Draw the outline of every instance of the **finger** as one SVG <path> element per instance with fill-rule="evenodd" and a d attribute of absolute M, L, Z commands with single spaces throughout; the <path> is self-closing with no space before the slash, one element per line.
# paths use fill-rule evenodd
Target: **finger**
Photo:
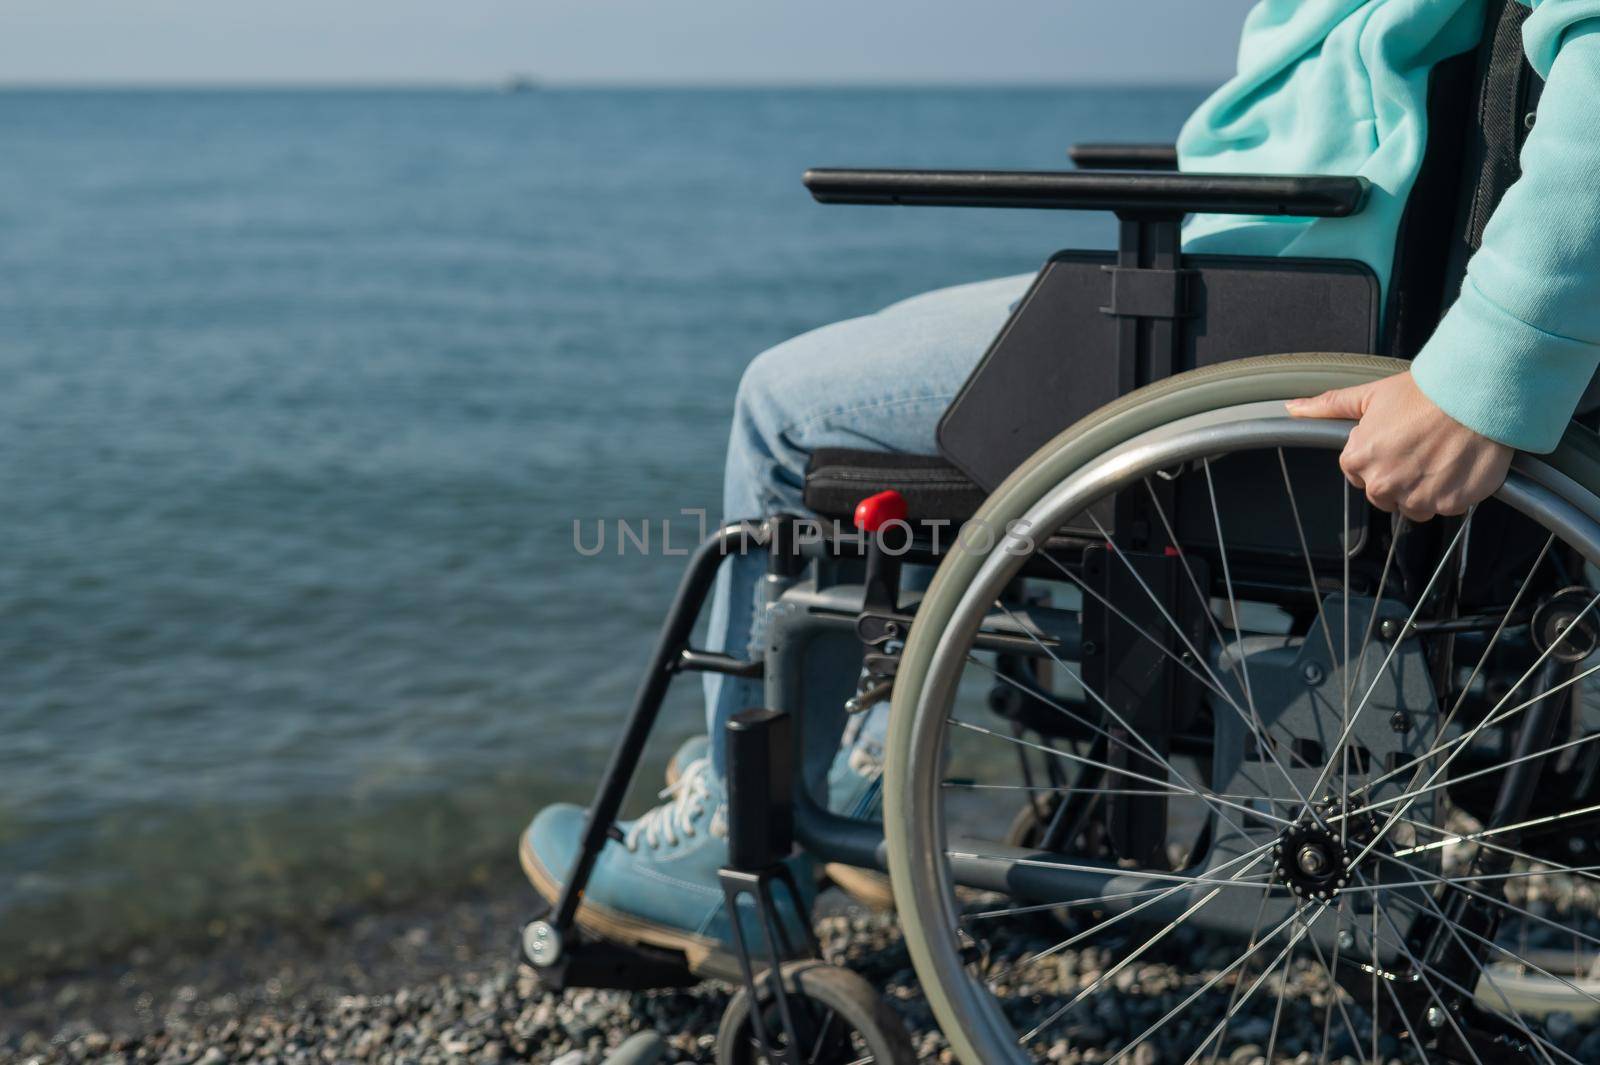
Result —
<path fill-rule="evenodd" d="M 1372 385 L 1367 384 L 1342 389 L 1330 390 L 1313 397 L 1288 401 L 1285 408 L 1293 417 L 1360 420 L 1365 411 Z"/>
<path fill-rule="evenodd" d="M 1408 520 L 1418 524 L 1424 523 L 1430 520 L 1440 512 L 1440 497 L 1448 493 L 1436 487 L 1425 484 L 1395 488 L 1390 494 L 1396 504 L 1395 509 Z"/>
<path fill-rule="evenodd" d="M 1395 513 L 1401 510 L 1403 491 L 1388 478 L 1380 475 L 1369 479 L 1365 489 L 1367 498 L 1374 507 L 1387 513 Z"/>
<path fill-rule="evenodd" d="M 1452 515 L 1462 514 L 1475 505 L 1492 496 L 1504 481 L 1505 473 L 1497 468 L 1472 470 L 1452 487 L 1438 491 L 1436 499 L 1438 513 Z"/>
<path fill-rule="evenodd" d="M 1347 442 L 1346 446 L 1339 456 L 1339 465 L 1349 483 L 1358 490 L 1365 490 L 1367 486 L 1362 473 L 1365 463 L 1365 459 L 1361 449 L 1357 447 L 1353 439 Z"/>

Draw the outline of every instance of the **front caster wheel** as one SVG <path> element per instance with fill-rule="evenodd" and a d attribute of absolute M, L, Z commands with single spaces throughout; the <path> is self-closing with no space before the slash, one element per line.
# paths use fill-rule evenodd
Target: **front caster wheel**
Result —
<path fill-rule="evenodd" d="M 817 961 L 785 963 L 780 972 L 797 1031 L 799 1047 L 789 1048 L 780 1011 L 765 974 L 758 976 L 763 1021 L 774 1051 L 782 1053 L 791 1065 L 853 1065 L 858 1062 L 873 1062 L 882 1065 L 911 1065 L 916 1059 L 909 1036 L 897 1014 L 880 997 L 871 984 L 852 971 Z M 719 1027 L 716 1051 L 717 1065 L 754 1065 L 767 1061 L 754 1023 L 749 989 L 740 989 L 729 1002 Z"/>

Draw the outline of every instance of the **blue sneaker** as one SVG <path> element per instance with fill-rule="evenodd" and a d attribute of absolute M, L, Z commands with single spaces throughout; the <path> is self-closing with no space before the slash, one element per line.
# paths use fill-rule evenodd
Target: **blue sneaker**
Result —
<path fill-rule="evenodd" d="M 686 765 L 677 781 L 661 794 L 667 801 L 630 823 L 619 824 L 623 840 L 609 842 L 600 853 L 577 914 L 577 924 L 606 939 L 625 944 L 643 944 L 683 953 L 693 970 L 714 975 L 738 974 L 732 957 L 732 923 L 717 874 L 727 861 L 727 818 L 722 786 L 711 770 L 709 758 Z M 554 903 L 577 852 L 586 812 L 574 804 L 556 804 L 541 811 L 521 838 L 520 855 L 524 871 L 540 894 Z M 802 942 L 814 893 L 809 858 L 796 854 L 791 866 L 804 897 L 796 908 L 781 888 L 774 894 L 796 945 Z M 763 944 L 752 906 L 740 905 L 741 932 L 752 945 Z"/>
<path fill-rule="evenodd" d="M 675 784 L 683 775 L 686 768 L 695 762 L 709 758 L 710 752 L 710 737 L 706 735 L 698 735 L 685 740 L 669 759 L 665 772 L 665 783 L 669 787 Z"/>
<path fill-rule="evenodd" d="M 841 747 L 830 766 L 826 779 L 828 809 L 853 820 L 881 821 L 883 757 L 889 710 L 888 704 L 884 703 L 848 719 L 841 741 Z M 880 871 L 829 863 L 820 869 L 825 877 L 858 902 L 875 909 L 890 910 L 894 903 L 889 877 Z M 670 786 L 681 776 L 682 767 L 709 755 L 710 737 L 702 735 L 685 740 L 669 761 L 665 779 Z"/>
<path fill-rule="evenodd" d="M 884 737 L 887 725 L 888 704 L 882 704 L 848 720 L 841 742 L 841 747 L 830 767 L 827 778 L 828 808 L 837 814 L 859 820 L 877 820 L 881 818 L 881 785 Z M 665 782 L 669 788 L 680 779 L 686 766 L 710 756 L 710 736 L 698 735 L 685 740 L 669 759 L 665 771 Z"/>
<path fill-rule="evenodd" d="M 887 703 L 881 703 L 869 710 L 852 716 L 846 721 L 839 750 L 832 761 L 827 777 L 828 809 L 838 815 L 857 820 L 881 820 L 883 763 L 889 707 Z"/>
<path fill-rule="evenodd" d="M 889 706 L 883 703 L 848 719 L 841 741 L 841 746 L 832 763 L 827 777 L 828 807 L 834 813 L 856 820 L 881 821 L 883 763 Z M 892 888 L 888 875 L 875 869 L 864 869 L 829 862 L 822 868 L 828 879 L 856 901 L 876 909 L 888 910 L 894 907 Z"/>

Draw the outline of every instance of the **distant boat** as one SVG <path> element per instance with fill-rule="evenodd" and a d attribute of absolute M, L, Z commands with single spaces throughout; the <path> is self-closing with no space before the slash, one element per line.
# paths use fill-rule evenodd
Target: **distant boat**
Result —
<path fill-rule="evenodd" d="M 502 86 L 502 92 L 509 94 L 521 94 L 539 91 L 540 85 L 539 80 L 531 76 L 519 75 L 507 78 Z"/>

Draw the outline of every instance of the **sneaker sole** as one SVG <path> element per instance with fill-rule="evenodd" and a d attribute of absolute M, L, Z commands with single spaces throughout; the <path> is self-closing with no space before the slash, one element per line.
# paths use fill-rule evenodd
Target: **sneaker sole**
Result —
<path fill-rule="evenodd" d="M 720 941 L 647 921 L 595 903 L 584 901 L 579 904 L 575 917 L 576 924 L 581 928 L 611 942 L 629 946 L 643 945 L 682 953 L 691 971 L 699 975 L 738 979 L 740 970 L 736 959 Z M 538 861 L 525 833 L 519 841 L 518 853 L 523 871 L 536 891 L 554 907 L 561 893 L 561 882 Z"/>
<path fill-rule="evenodd" d="M 891 882 L 887 875 L 875 870 L 864 869 L 830 862 L 822 868 L 822 872 L 842 891 L 860 904 L 883 911 L 894 911 L 895 904 Z"/>

